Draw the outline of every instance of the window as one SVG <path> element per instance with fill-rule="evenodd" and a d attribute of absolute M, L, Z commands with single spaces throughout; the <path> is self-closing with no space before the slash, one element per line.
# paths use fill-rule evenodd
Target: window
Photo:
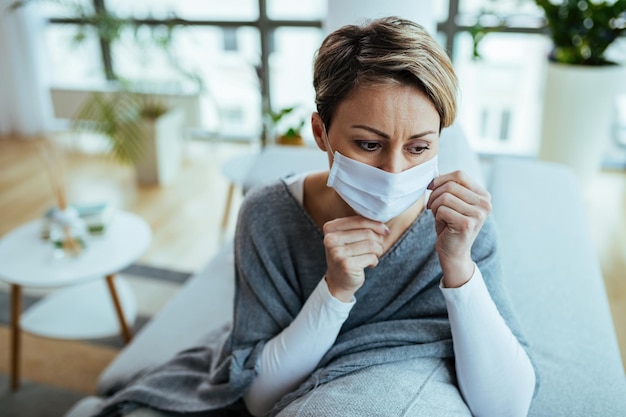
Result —
<path fill-rule="evenodd" d="M 315 110 L 313 82 L 313 58 L 314 52 L 322 41 L 322 34 L 320 29 L 285 27 L 276 29 L 274 33 L 274 49 L 270 56 L 269 64 L 270 74 L 270 96 L 275 109 L 280 109 L 286 107 L 296 106 L 298 115 L 303 117 L 306 121 L 305 127 L 302 131 L 305 140 L 313 140 L 310 129 L 306 127 L 310 121 L 308 116 Z"/>
<path fill-rule="evenodd" d="M 537 153 L 539 145 L 542 102 L 542 86 L 546 60 L 546 52 L 549 47 L 549 41 L 545 36 L 533 34 L 507 33 L 492 33 L 486 36 L 480 44 L 481 60 L 472 60 L 472 40 L 468 33 L 460 33 L 456 36 L 455 65 L 460 84 L 459 107 L 459 120 L 464 127 L 471 145 L 481 153 L 511 153 L 521 155 L 533 155 Z"/>
<path fill-rule="evenodd" d="M 121 16 L 132 16 L 136 18 L 145 18 L 164 19 L 173 15 L 191 21 L 255 21 L 259 15 L 259 4 L 257 0 L 231 0 L 218 2 L 214 1 L 180 0 L 106 0 L 106 8 Z"/>
<path fill-rule="evenodd" d="M 45 36 L 47 55 L 51 62 L 50 77 L 54 84 L 58 86 L 64 86 L 73 84 L 84 85 L 102 84 L 106 78 L 100 54 L 99 41 L 95 31 L 87 29 L 79 34 L 73 25 L 50 25 L 46 27 Z M 79 43 L 76 38 L 77 34 L 84 37 Z"/>
<path fill-rule="evenodd" d="M 297 105 L 307 112 L 313 111 L 312 57 L 322 38 L 322 22 L 327 12 L 327 0 L 234 0 L 226 2 L 198 2 L 194 0 L 79 0 L 78 4 L 88 13 L 103 9 L 119 17 L 131 17 L 140 21 L 139 29 L 126 28 L 115 42 L 99 40 L 94 30 L 78 30 L 82 21 L 76 10 L 66 10 L 56 2 L 46 3 L 45 12 L 52 22 L 47 31 L 49 49 L 54 66 L 52 76 L 56 84 L 78 83 L 83 84 L 95 83 L 115 77 L 155 84 L 167 81 L 169 88 L 179 87 L 196 77 L 202 84 L 202 128 L 213 131 L 224 137 L 260 138 L 263 127 L 263 111 Z M 536 154 L 540 137 L 543 71 L 550 41 L 542 32 L 542 15 L 534 0 L 435 0 L 433 8 L 439 24 L 436 36 L 452 56 L 460 81 L 459 120 L 464 126 L 473 147 L 482 153 Z M 477 23 L 494 29 L 478 43 L 482 60 L 473 59 L 472 31 Z M 626 40 L 621 40 L 608 53 L 619 61 L 626 58 Z M 150 37 L 171 40 L 171 48 L 167 51 L 150 42 Z M 164 24 L 173 18 L 177 19 L 171 35 Z M 85 40 L 76 47 L 71 40 L 78 32 Z"/>
<path fill-rule="evenodd" d="M 314 0 L 301 0 L 297 1 L 289 0 L 267 0 L 267 15 L 269 19 L 276 20 L 302 20 L 304 21 L 314 19 L 322 20 L 325 17 L 327 9 L 327 5 L 326 1 Z"/>

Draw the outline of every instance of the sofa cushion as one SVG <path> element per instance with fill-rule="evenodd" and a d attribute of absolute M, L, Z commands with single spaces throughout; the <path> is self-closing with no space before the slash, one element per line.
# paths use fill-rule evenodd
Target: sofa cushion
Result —
<path fill-rule="evenodd" d="M 560 165 L 517 158 L 498 157 L 492 162 L 491 189 L 494 218 L 499 228 L 502 264 L 508 292 L 519 322 L 530 345 L 531 353 L 539 372 L 540 384 L 529 415 L 538 417 L 607 416 L 626 416 L 626 381 L 599 264 L 592 243 L 581 193 L 575 177 L 571 171 Z"/>

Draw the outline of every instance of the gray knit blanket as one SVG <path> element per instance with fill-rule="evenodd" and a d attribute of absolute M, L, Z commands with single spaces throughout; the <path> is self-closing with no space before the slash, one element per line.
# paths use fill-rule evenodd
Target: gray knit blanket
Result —
<path fill-rule="evenodd" d="M 325 273 L 326 267 L 323 234 L 282 181 L 249 191 L 241 207 L 235 238 L 236 289 L 232 327 L 217 337 L 212 344 L 185 351 L 160 367 L 146 372 L 109 398 L 99 416 L 104 417 L 119 416 L 138 404 L 176 413 L 205 413 L 211 410 L 221 410 L 219 415 L 248 415 L 240 400 L 255 378 L 255 366 L 265 343 L 290 324 Z M 276 404 L 271 414 L 275 415 L 288 404 L 322 384 L 369 366 L 419 358 L 448 358 L 453 356 L 452 341 L 446 307 L 439 285 L 442 274 L 435 248 L 436 235 L 432 212 L 424 211 L 398 241 L 382 256 L 377 267 L 365 270 L 365 283 L 355 296 L 357 300 L 334 345 L 326 354 L 310 377 Z M 509 306 L 500 274 L 494 224 L 488 218 L 471 250 L 473 258 L 480 268 L 489 291 L 501 314 L 521 343 L 525 344 Z"/>

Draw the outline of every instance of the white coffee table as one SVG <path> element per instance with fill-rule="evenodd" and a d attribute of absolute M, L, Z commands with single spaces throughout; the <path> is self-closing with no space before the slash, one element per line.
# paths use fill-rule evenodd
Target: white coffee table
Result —
<path fill-rule="evenodd" d="M 136 301 L 130 287 L 121 279 L 115 280 L 115 274 L 135 261 L 147 248 L 151 240 L 150 226 L 142 218 L 128 212 L 117 211 L 104 235 L 90 237 L 87 248 L 77 257 L 56 257 L 51 243 L 40 238 L 41 220 L 35 220 L 18 227 L 0 239 L 0 280 L 11 285 L 11 389 L 19 388 L 20 334 L 22 330 L 45 337 L 68 339 L 96 338 L 120 334 L 126 343 L 133 337 L 128 325 L 133 323 L 137 314 Z M 22 287 L 53 289 L 49 294 L 22 313 Z"/>

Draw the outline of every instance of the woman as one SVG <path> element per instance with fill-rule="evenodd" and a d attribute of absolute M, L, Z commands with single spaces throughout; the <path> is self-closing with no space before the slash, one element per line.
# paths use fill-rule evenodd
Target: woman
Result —
<path fill-rule="evenodd" d="M 250 192 L 241 208 L 236 235 L 235 253 L 237 284 L 233 327 L 219 350 L 199 349 L 186 352 L 117 395 L 108 410 L 119 410 L 119 404 L 138 403 L 173 412 L 190 412 L 239 407 L 240 414 L 292 416 L 436 415 L 525 416 L 535 389 L 535 372 L 521 343 L 500 280 L 489 193 L 461 171 L 438 175 L 437 154 L 441 129 L 452 125 L 456 110 L 456 78 L 446 53 L 418 24 L 397 18 L 384 18 L 360 26 L 346 26 L 330 34 L 319 48 L 314 69 L 317 111 L 311 118 L 314 137 L 320 149 L 328 153 L 330 170 L 295 176 Z M 158 391 L 162 387 L 177 387 L 169 392 Z M 210 365 L 210 373 L 199 370 Z"/>

